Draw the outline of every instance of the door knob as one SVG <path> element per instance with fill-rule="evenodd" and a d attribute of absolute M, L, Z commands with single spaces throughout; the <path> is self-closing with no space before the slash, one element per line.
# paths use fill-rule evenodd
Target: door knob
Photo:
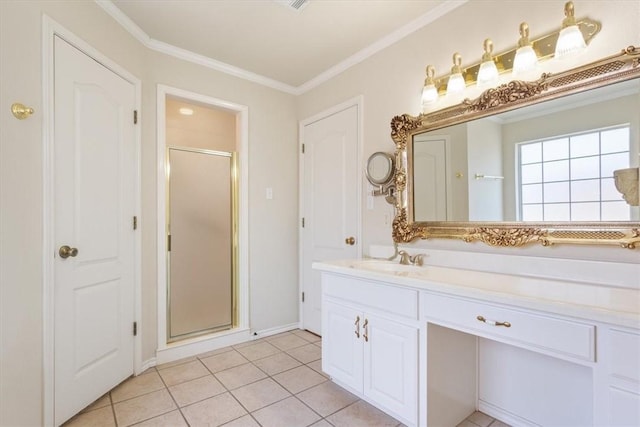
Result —
<path fill-rule="evenodd" d="M 348 245 L 354 245 L 355 243 L 355 238 L 353 237 L 349 237 L 345 239 L 345 243 Z"/>
<path fill-rule="evenodd" d="M 68 258 L 69 256 L 74 257 L 76 257 L 78 253 L 78 249 L 76 248 L 72 248 L 66 245 L 60 247 L 59 252 L 60 257 L 64 259 Z"/>

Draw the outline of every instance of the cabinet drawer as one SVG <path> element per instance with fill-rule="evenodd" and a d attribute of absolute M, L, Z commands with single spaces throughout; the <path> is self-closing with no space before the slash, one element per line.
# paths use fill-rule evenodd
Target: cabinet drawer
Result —
<path fill-rule="evenodd" d="M 547 316 L 530 313 L 477 301 L 431 294 L 423 291 L 422 296 L 422 303 L 423 315 L 430 321 L 446 326 L 452 326 L 488 338 L 527 348 L 536 349 L 543 352 L 550 352 L 588 361 L 595 361 L 595 326 Z M 497 322 L 508 322 L 501 325 Z"/>
<path fill-rule="evenodd" d="M 371 281 L 348 277 L 326 274 L 322 274 L 322 291 L 325 296 L 329 296 L 353 302 L 370 307 L 399 316 L 412 319 L 417 319 L 418 315 L 418 291 L 395 286 L 382 284 Z"/>
<path fill-rule="evenodd" d="M 636 332 L 631 332 L 614 329 L 610 329 L 610 344 L 608 348 L 610 362 L 610 374 L 623 379 L 635 382 L 640 382 L 640 331 Z"/>

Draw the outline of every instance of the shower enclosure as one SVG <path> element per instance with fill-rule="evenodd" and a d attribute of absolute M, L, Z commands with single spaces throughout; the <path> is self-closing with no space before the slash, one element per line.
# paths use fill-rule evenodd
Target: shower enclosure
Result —
<path fill-rule="evenodd" d="M 235 153 L 183 147 L 168 147 L 167 152 L 167 263 L 168 267 L 167 310 L 167 341 L 171 342 L 232 328 L 237 324 L 236 305 L 237 255 L 237 217 L 236 160 Z"/>

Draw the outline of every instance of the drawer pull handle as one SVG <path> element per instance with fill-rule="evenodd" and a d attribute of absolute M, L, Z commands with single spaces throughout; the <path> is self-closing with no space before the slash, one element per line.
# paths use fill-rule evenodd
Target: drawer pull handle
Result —
<path fill-rule="evenodd" d="M 363 336 L 365 340 L 365 342 L 368 342 L 368 319 L 365 319 L 363 326 L 364 330 Z"/>
<path fill-rule="evenodd" d="M 512 326 L 510 322 L 499 322 L 487 319 L 480 315 L 478 317 L 477 315 L 477 320 L 494 326 L 503 326 L 508 328 Z"/>
<path fill-rule="evenodd" d="M 357 338 L 360 338 L 360 318 L 358 315 L 354 324 L 356 328 L 356 329 L 354 332 Z"/>

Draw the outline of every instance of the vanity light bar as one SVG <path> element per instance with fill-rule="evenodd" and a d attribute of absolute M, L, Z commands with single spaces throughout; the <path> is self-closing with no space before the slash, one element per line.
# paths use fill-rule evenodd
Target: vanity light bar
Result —
<path fill-rule="evenodd" d="M 539 61 L 552 58 L 555 53 L 555 49 L 561 29 L 560 29 L 536 39 L 531 42 L 536 53 Z M 518 46 L 492 57 L 500 74 L 511 71 L 513 67 L 515 56 Z M 591 40 L 601 29 L 601 24 L 589 18 L 584 18 L 576 22 L 583 36 L 587 45 Z M 481 62 L 477 62 L 467 67 L 463 67 L 462 71 L 465 79 L 466 86 L 470 86 L 476 83 Z M 447 84 L 449 78 L 449 74 L 435 78 L 435 85 L 440 95 L 446 94 Z"/>

